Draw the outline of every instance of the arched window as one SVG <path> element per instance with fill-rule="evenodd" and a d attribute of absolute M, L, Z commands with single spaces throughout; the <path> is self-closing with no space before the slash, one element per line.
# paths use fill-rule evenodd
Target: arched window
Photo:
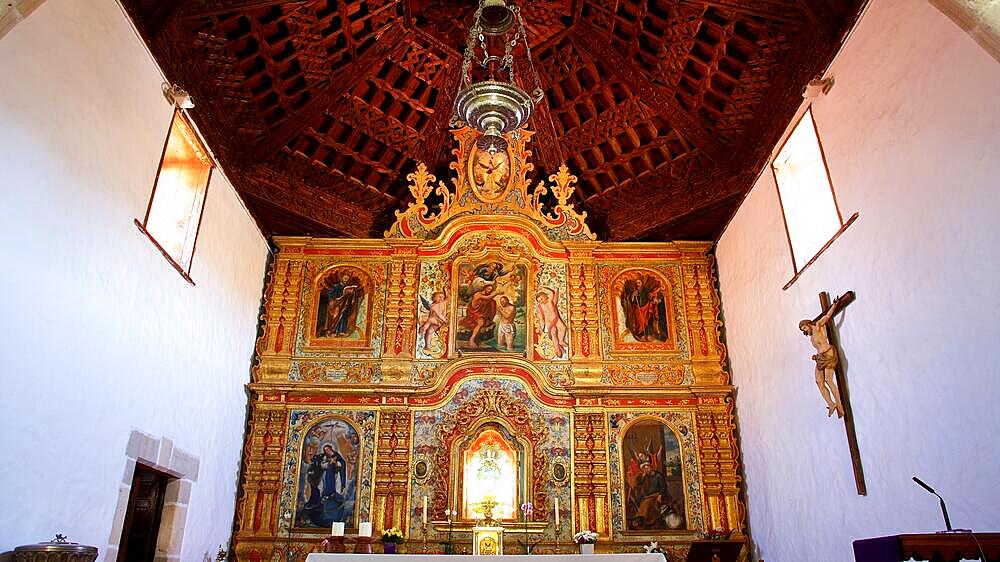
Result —
<path fill-rule="evenodd" d="M 462 452 L 462 518 L 475 519 L 482 516 L 478 509 L 483 501 L 496 502 L 491 514 L 497 519 L 511 519 L 515 517 L 518 499 L 519 449 L 494 427 L 485 427 Z"/>

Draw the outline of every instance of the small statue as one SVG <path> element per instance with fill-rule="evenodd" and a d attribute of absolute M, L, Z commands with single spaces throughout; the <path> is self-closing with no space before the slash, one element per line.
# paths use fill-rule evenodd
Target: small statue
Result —
<path fill-rule="evenodd" d="M 838 309 L 842 297 L 838 297 L 818 320 L 805 319 L 799 322 L 799 328 L 803 334 L 809 337 L 811 343 L 818 353 L 811 355 L 816 364 L 815 379 L 818 388 L 828 407 L 828 417 L 836 412 L 839 418 L 843 417 L 844 412 L 839 389 L 837 384 L 835 370 L 838 364 L 838 353 L 835 347 L 830 343 L 827 331 L 827 324 Z"/>
<path fill-rule="evenodd" d="M 483 518 L 481 524 L 485 526 L 494 526 L 498 524 L 497 520 L 493 517 L 493 510 L 498 504 L 492 496 L 486 496 L 479 504 L 476 511 L 482 514 Z"/>

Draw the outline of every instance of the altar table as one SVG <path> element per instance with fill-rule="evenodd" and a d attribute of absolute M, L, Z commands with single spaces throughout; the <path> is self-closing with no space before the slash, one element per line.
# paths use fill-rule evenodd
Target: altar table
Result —
<path fill-rule="evenodd" d="M 584 555 L 574 554 L 552 555 L 499 555 L 483 556 L 461 555 L 425 554 L 349 554 L 327 553 L 311 553 L 306 557 L 306 562 L 568 562 L 570 556 L 582 562 L 665 562 L 665 556 L 659 553 L 613 554 L 600 554 Z"/>

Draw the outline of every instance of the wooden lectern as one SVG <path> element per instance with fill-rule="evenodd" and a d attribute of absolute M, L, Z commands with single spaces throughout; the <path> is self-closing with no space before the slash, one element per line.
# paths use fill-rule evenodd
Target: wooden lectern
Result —
<path fill-rule="evenodd" d="M 687 558 L 687 562 L 735 562 L 739 556 L 744 543 L 742 540 L 698 540 L 692 542 Z"/>
<path fill-rule="evenodd" d="M 913 559 L 928 560 L 935 562 L 957 562 L 962 559 L 971 560 L 981 560 L 981 555 L 991 562 L 1000 562 L 1000 533 L 981 533 L 956 532 L 952 533 L 924 533 L 904 534 L 856 540 L 853 543 L 856 562 L 896 562 Z"/>

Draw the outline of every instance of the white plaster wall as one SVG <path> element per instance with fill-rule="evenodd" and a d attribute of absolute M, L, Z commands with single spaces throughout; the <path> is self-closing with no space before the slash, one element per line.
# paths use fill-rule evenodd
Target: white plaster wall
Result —
<path fill-rule="evenodd" d="M 953 525 L 983 531 L 1000 529 L 998 368 L 1000 364 L 1000 152 L 1000 66 L 965 33 L 929 4 L 910 0 L 875 0 L 832 66 L 836 84 L 828 96 L 814 103 L 814 112 L 843 215 L 859 211 L 861 217 L 788 291 L 781 291 L 793 272 L 772 174 L 765 171 L 720 240 L 717 251 L 722 300 L 741 429 L 751 528 L 761 558 L 771 562 L 841 562 L 853 559 L 853 539 L 944 528 L 937 501 L 909 479 L 918 474 L 948 500 Z M 826 417 L 825 405 L 813 383 L 812 350 L 796 323 L 819 312 L 818 292 L 838 294 L 854 289 L 858 298 L 838 321 L 869 496 L 856 495 L 843 423 Z"/>
<path fill-rule="evenodd" d="M 50 0 L 0 41 L 0 235 L 6 272 L 0 279 L 0 304 L 5 316 L 0 331 L 0 421 L 0 553 L 21 544 L 50 539 L 57 531 L 104 551 L 111 535 L 119 487 L 126 470 L 126 445 L 132 429 L 172 440 L 174 446 L 200 458 L 199 476 L 192 489 L 181 559 L 204 560 L 230 535 L 245 415 L 244 385 L 248 380 L 268 247 L 222 174 L 214 173 L 191 273 L 197 287 L 185 282 L 131 222 L 143 217 L 172 111 L 160 93 L 161 76 L 117 4 L 111 1 Z"/>

